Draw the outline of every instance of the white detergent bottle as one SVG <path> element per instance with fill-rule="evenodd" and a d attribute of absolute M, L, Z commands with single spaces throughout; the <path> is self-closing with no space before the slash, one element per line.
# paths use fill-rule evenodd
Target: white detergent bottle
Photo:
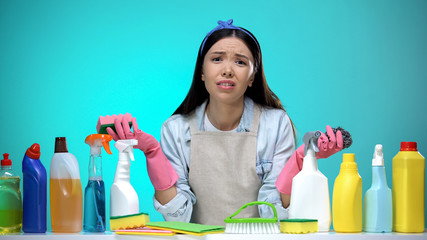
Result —
<path fill-rule="evenodd" d="M 118 149 L 119 153 L 119 159 L 116 170 L 114 181 L 111 188 L 110 195 L 110 217 L 116 217 L 134 214 L 139 214 L 139 201 L 138 196 L 135 190 L 130 183 L 130 160 L 134 161 L 133 146 L 137 145 L 138 141 L 134 139 L 127 140 L 118 140 L 114 146 Z"/>
<path fill-rule="evenodd" d="M 329 231 L 331 222 L 331 211 L 328 184 L 328 180 L 318 169 L 316 154 L 319 151 L 317 145 L 318 138 L 322 135 L 320 131 L 313 132 L 309 132 L 304 135 L 303 139 L 305 146 L 305 156 L 303 160 L 303 168 L 293 179 L 292 184 L 291 199 L 289 209 L 289 219 L 318 219 L 318 231 L 321 232 Z"/>

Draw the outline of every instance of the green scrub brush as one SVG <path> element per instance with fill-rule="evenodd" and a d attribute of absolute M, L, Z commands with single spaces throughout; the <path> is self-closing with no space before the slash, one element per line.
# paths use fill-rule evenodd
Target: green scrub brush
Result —
<path fill-rule="evenodd" d="M 271 203 L 259 201 L 254 201 L 256 202 L 251 202 L 244 205 L 240 209 L 224 220 L 226 224 L 225 233 L 250 234 L 273 234 L 280 233 L 280 229 L 277 217 L 277 213 L 275 207 Z M 235 216 L 241 212 L 244 209 L 249 206 L 256 205 L 263 205 L 262 204 L 269 205 L 272 209 L 274 214 L 274 218 L 249 218 L 231 219 Z"/>

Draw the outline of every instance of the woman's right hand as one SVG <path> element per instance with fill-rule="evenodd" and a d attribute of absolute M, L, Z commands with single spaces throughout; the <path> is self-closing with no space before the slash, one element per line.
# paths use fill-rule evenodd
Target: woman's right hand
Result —
<path fill-rule="evenodd" d="M 109 135 L 111 135 L 115 141 L 120 140 L 130 139 L 134 139 L 138 140 L 138 144 L 133 148 L 137 148 L 141 150 L 146 154 L 160 146 L 159 142 L 151 135 L 146 133 L 142 131 L 138 128 L 137 122 L 135 116 L 131 120 L 133 127 L 133 133 L 131 130 L 129 124 L 129 119 L 123 118 L 121 122 L 119 119 L 115 119 L 114 123 L 116 131 L 109 127 L 106 129 Z"/>

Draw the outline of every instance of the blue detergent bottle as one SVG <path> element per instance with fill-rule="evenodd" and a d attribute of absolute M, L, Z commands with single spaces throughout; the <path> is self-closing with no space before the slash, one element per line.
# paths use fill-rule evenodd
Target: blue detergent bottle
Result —
<path fill-rule="evenodd" d="M 47 175 L 45 167 L 42 164 L 40 160 L 40 148 L 39 144 L 35 143 L 29 148 L 28 148 L 22 162 L 23 182 L 23 221 L 22 230 L 26 233 L 46 233 L 46 226 L 47 186 Z"/>
<path fill-rule="evenodd" d="M 375 147 L 375 151 L 372 163 L 372 185 L 365 194 L 364 203 L 364 231 L 369 232 L 391 232 L 392 230 L 393 219 L 392 200 L 392 193 L 387 184 L 383 155 L 383 149 L 382 145 L 378 144 Z"/>
<path fill-rule="evenodd" d="M 106 229 L 105 202 L 105 188 L 102 176 L 102 162 L 101 149 L 103 146 L 107 153 L 112 154 L 109 147 L 109 143 L 112 139 L 111 135 L 103 134 L 90 134 L 85 141 L 90 146 L 89 175 L 89 179 L 88 184 L 85 189 L 84 202 L 84 209 L 83 230 L 86 232 L 104 232 Z"/>

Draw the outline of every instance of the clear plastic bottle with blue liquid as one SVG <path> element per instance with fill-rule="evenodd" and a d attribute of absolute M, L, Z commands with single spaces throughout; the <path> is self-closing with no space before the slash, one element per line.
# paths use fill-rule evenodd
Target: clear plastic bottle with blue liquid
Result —
<path fill-rule="evenodd" d="M 84 202 L 84 211 L 83 230 L 86 232 L 104 232 L 106 229 L 105 202 L 105 188 L 102 176 L 102 163 L 101 148 L 103 147 L 108 154 L 112 154 L 109 147 L 109 143 L 112 139 L 111 135 L 103 134 L 92 134 L 87 137 L 85 141 L 90 147 L 89 174 L 89 179 L 88 184 L 85 189 Z"/>
<path fill-rule="evenodd" d="M 364 203 L 364 225 L 363 227 L 365 232 L 391 232 L 392 230 L 393 219 L 392 198 L 392 192 L 387 183 L 383 154 L 383 149 L 382 145 L 378 144 L 375 147 L 375 151 L 372 163 L 372 185 L 365 194 Z"/>
<path fill-rule="evenodd" d="M 23 221 L 22 230 L 26 233 L 46 233 L 47 195 L 47 175 L 46 170 L 40 160 L 40 144 L 35 143 L 29 148 L 28 148 L 22 162 L 23 182 Z"/>
<path fill-rule="evenodd" d="M 22 220 L 22 204 L 20 186 L 20 177 L 12 171 L 12 162 L 9 158 L 9 153 L 3 154 L 4 158 L 1 162 L 0 179 L 0 235 L 4 234 L 13 233 L 17 233 L 21 232 Z"/>

